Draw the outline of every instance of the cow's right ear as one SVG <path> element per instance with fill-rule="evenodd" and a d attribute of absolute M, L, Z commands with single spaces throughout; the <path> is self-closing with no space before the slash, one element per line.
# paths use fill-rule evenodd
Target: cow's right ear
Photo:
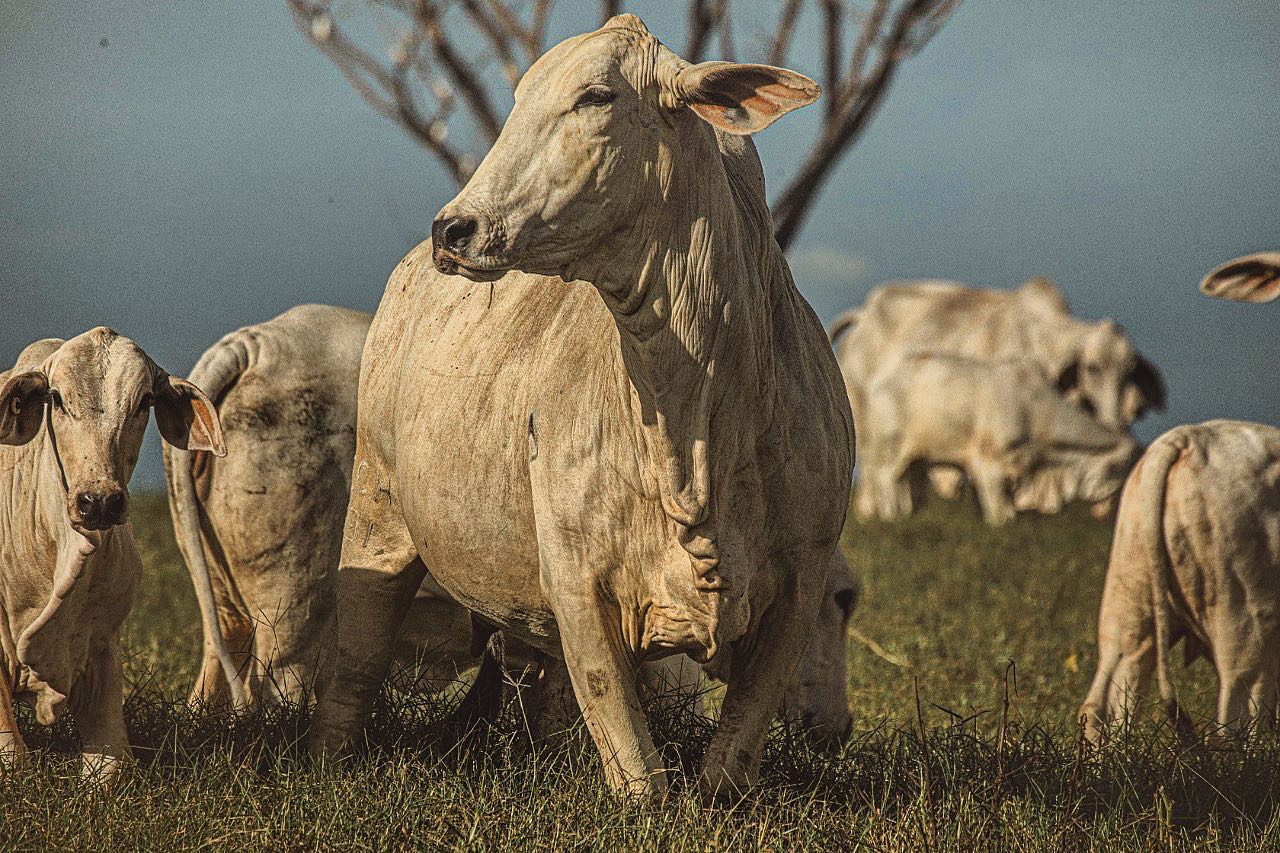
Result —
<path fill-rule="evenodd" d="M 192 451 L 207 451 L 218 457 L 227 455 L 219 415 L 209 398 L 195 385 L 185 380 L 174 377 L 165 376 L 158 385 L 155 400 L 155 412 L 157 425 L 165 441 L 176 448 Z"/>
<path fill-rule="evenodd" d="M 28 443 L 38 433 L 43 415 L 43 406 L 49 391 L 47 376 L 41 371 L 30 371 L 11 376 L 0 389 L 0 444 L 21 445 Z"/>
<path fill-rule="evenodd" d="M 1267 252 L 1242 257 L 1228 262 L 1209 273 L 1199 287 L 1204 294 L 1217 298 L 1252 303 L 1264 303 L 1280 297 L 1280 252 Z"/>

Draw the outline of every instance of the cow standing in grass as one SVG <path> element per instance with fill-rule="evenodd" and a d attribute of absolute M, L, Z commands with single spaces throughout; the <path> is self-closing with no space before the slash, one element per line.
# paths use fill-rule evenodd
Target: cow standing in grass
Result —
<path fill-rule="evenodd" d="M 706 754 L 701 781 L 708 794 L 727 794 L 754 782 L 768 726 L 783 703 L 815 619 L 845 516 L 853 456 L 853 425 L 837 367 L 819 322 L 796 288 L 772 233 L 760 163 L 746 135 L 817 97 L 813 81 L 781 68 L 718 62 L 688 65 L 660 44 L 635 17 L 623 16 L 552 49 L 525 74 L 502 134 L 467 186 L 439 215 L 430 243 L 411 251 L 392 275 L 366 344 L 361 377 L 356 460 L 339 572 L 337 654 L 329 686 L 318 706 L 312 747 L 344 751 L 355 741 L 390 662 L 395 629 L 427 572 L 459 602 L 548 653 L 563 658 L 612 787 L 639 794 L 663 791 L 667 775 L 636 697 L 637 665 L 647 659 L 687 653 L 728 682 L 718 729 Z"/>
<path fill-rule="evenodd" d="M 1154 672 L 1163 704 L 1175 719 L 1182 720 L 1166 661 L 1171 645 L 1183 639 L 1188 662 L 1203 654 L 1213 663 L 1219 679 L 1217 722 L 1221 727 L 1271 728 L 1275 723 L 1280 691 L 1280 428 L 1247 422 L 1221 420 L 1171 429 L 1152 444 L 1130 476 L 1122 496 L 1099 618 L 1099 665 L 1080 712 L 1090 739 L 1099 740 L 1111 722 L 1126 722 Z M 1267 302 L 1280 296 L 1280 253 L 1261 253 L 1230 261 L 1211 272 L 1200 285 L 1205 294 L 1234 301 Z"/>
<path fill-rule="evenodd" d="M 128 518 L 128 487 L 152 407 L 164 440 L 180 448 L 224 453 L 220 424 L 211 403 L 195 385 L 166 374 L 133 342 L 101 326 L 68 341 L 45 339 L 25 348 L 14 368 L 0 375 L 0 601 L 0 761 L 25 750 L 11 704 L 16 697 L 33 703 L 39 723 L 50 725 L 68 705 L 72 707 L 83 744 L 83 773 L 108 778 L 130 754 L 122 707 L 122 663 L 119 628 L 132 605 L 141 567 Z"/>

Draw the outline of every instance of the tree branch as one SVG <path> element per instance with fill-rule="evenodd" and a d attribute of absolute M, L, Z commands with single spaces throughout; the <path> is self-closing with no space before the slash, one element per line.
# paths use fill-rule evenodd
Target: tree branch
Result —
<path fill-rule="evenodd" d="M 440 122 L 424 115 L 408 88 L 405 77 L 410 63 L 399 63 L 390 70 L 383 67 L 348 38 L 334 23 L 324 3 L 309 3 L 304 0 L 287 0 L 296 26 L 300 33 L 332 61 L 361 98 L 377 113 L 395 122 L 436 156 L 460 185 L 471 175 L 466 158 L 447 143 Z"/>
<path fill-rule="evenodd" d="M 795 23 L 803 4 L 803 0 L 787 0 L 780 14 L 774 38 L 769 49 L 767 61 L 770 65 L 779 66 L 784 65 L 794 31 Z"/>
<path fill-rule="evenodd" d="M 441 27 L 438 10 L 430 0 L 418 0 L 415 12 L 418 22 L 441 65 L 470 108 L 478 128 L 487 139 L 487 144 L 491 145 L 500 134 L 502 123 L 490 102 L 488 95 L 471 68 L 458 55 Z"/>
<path fill-rule="evenodd" d="M 919 51 L 938 29 L 958 4 L 958 0 L 908 0 L 897 12 L 888 33 L 881 41 L 874 69 L 865 78 L 853 71 L 849 76 L 844 87 L 832 94 L 839 102 L 836 110 L 825 122 L 818 139 L 796 174 L 773 205 L 776 238 L 784 250 L 790 245 L 829 174 L 841 157 L 862 133 L 886 94 L 901 60 Z M 874 13 L 864 25 L 864 33 L 874 24 Z"/>

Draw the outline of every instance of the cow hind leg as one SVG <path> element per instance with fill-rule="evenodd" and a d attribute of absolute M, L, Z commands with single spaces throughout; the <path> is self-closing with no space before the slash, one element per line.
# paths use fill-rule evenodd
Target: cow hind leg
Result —
<path fill-rule="evenodd" d="M 1086 738 L 1095 744 L 1100 743 L 1107 730 L 1114 724 L 1119 724 L 1122 730 L 1127 728 L 1155 669 L 1154 637 L 1147 637 L 1140 640 L 1123 644 L 1105 640 L 1100 645 L 1099 664 L 1088 694 L 1077 715 L 1084 720 Z"/>

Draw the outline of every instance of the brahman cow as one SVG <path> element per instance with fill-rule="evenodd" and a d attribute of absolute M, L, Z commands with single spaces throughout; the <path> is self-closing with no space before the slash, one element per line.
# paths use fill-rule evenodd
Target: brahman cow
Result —
<path fill-rule="evenodd" d="M 1160 374 L 1135 348 L 1119 327 L 1109 320 L 1091 323 L 1072 318 L 1066 300 L 1052 282 L 1038 277 L 1011 291 L 972 288 L 953 282 L 930 281 L 889 284 L 872 291 L 863 307 L 841 314 L 829 332 L 835 346 L 857 424 L 866 422 L 866 385 L 883 364 L 903 353 L 923 349 L 985 359 L 1023 359 L 1032 365 L 1063 395 L 1114 429 L 1127 428 L 1148 409 L 1163 409 L 1167 397 Z M 963 480 L 953 469 L 930 469 L 930 480 L 943 495 L 954 498 Z M 860 460 L 874 452 L 866 445 L 866 430 L 860 431 Z M 1107 514 L 1108 505 L 1098 506 L 1099 514 Z"/>
<path fill-rule="evenodd" d="M 861 428 L 865 450 L 856 504 L 860 515 L 892 519 L 913 513 L 923 471 L 929 466 L 949 465 L 963 472 L 975 485 L 983 515 L 989 524 L 1008 522 L 1021 509 L 1054 514 L 1069 500 L 1103 501 L 1118 491 L 1138 449 L 1127 431 L 1108 428 L 1057 394 L 1031 365 L 1015 360 L 992 361 L 930 352 L 905 353 L 883 364 L 867 385 L 866 419 Z"/>
<path fill-rule="evenodd" d="M 1096 742 L 1112 721 L 1126 722 L 1154 671 L 1162 702 L 1177 721 L 1183 719 L 1174 696 L 1167 659 L 1171 646 L 1183 638 L 1187 663 L 1203 653 L 1215 664 L 1220 686 L 1216 721 L 1223 727 L 1246 725 L 1269 728 L 1275 721 L 1280 672 L 1280 429 L 1246 422 L 1219 420 L 1171 429 L 1154 442 L 1132 472 L 1123 490 L 1099 616 L 1097 673 L 1080 711 L 1089 738 Z"/>
<path fill-rule="evenodd" d="M 222 459 L 165 447 L 165 465 L 175 534 L 201 604 L 205 657 L 191 695 L 192 705 L 297 700 L 312 686 L 318 660 L 332 639 L 333 588 L 350 485 L 360 357 L 372 315 L 334 306 L 302 305 L 268 321 L 227 334 L 204 353 L 189 375 L 217 404 L 228 454 Z M 439 690 L 476 662 L 469 613 L 424 582 L 401 634 L 398 660 L 421 676 L 424 689 Z"/>
<path fill-rule="evenodd" d="M 701 785 L 712 796 L 742 788 L 756 779 L 763 743 L 809 639 L 845 516 L 853 456 L 853 423 L 834 357 L 819 322 L 796 288 L 772 232 L 761 166 L 747 135 L 818 97 L 815 83 L 786 69 L 722 62 L 689 65 L 659 43 L 636 17 L 624 15 L 552 49 L 525 73 L 502 134 L 469 182 L 433 223 L 433 240 L 414 249 L 392 274 L 368 337 L 361 371 L 356 460 L 338 578 L 337 656 L 313 726 L 313 750 L 344 751 L 354 743 L 390 662 L 396 628 L 427 572 L 457 601 L 546 653 L 563 658 L 612 787 L 638 794 L 664 791 L 667 776 L 636 696 L 638 662 L 687 653 L 728 683 L 719 724 L 705 757 Z"/>
<path fill-rule="evenodd" d="M 33 703 L 39 723 L 51 725 L 66 707 L 71 707 L 82 740 L 84 775 L 110 778 L 131 754 L 122 709 L 122 662 L 119 629 L 132 605 L 141 567 L 128 518 L 128 487 L 152 407 L 163 438 L 174 446 L 223 454 L 221 427 L 211 402 L 194 384 L 164 373 L 136 343 L 102 326 L 70 340 L 45 339 L 27 346 L 12 369 L 0 375 L 0 602 L 0 760 L 25 752 L 12 707 L 14 697 Z"/>

